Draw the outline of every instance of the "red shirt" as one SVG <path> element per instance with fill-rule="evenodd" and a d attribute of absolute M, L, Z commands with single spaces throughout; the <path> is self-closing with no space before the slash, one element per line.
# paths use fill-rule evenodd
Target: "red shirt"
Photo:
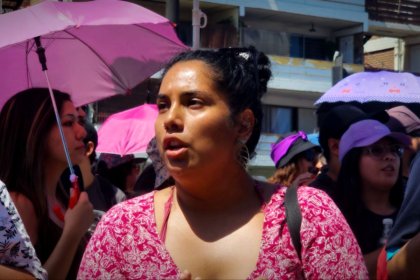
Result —
<path fill-rule="evenodd" d="M 281 186 L 272 196 L 270 200 L 263 209 L 265 215 L 260 253 L 254 270 L 247 279 L 300 279 L 303 271 L 306 279 L 368 279 L 368 275 L 360 249 L 355 238 L 343 216 L 334 203 L 324 192 L 313 188 L 303 187 L 298 188 L 298 199 L 302 212 L 301 240 L 302 246 L 302 264 L 293 246 L 285 219 L 285 214 L 283 202 L 286 188 Z M 179 279 L 181 272 L 175 264 L 158 235 L 153 206 L 154 192 L 138 197 L 119 204 L 107 212 L 99 224 L 86 249 L 77 278 L 82 279 L 100 278 L 105 279 Z"/>

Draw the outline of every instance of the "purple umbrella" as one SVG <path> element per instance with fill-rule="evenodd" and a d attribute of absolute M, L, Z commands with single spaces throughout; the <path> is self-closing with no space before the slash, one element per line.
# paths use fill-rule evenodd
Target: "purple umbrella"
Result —
<path fill-rule="evenodd" d="M 420 78 L 410 73 L 403 73 L 384 71 L 378 72 L 361 72 L 353 74 L 340 81 L 319 98 L 314 104 L 317 105 L 324 103 L 349 102 L 353 102 L 354 101 L 362 103 L 371 102 L 375 101 L 388 103 L 392 102 L 401 103 L 420 103 Z"/>
<path fill-rule="evenodd" d="M 31 87 L 48 87 L 52 96 L 50 80 L 53 88 L 70 93 L 76 106 L 85 104 L 117 94 L 125 94 L 141 82 L 162 68 L 165 62 L 177 53 L 186 49 L 177 37 L 169 20 L 142 7 L 125 1 L 109 0 L 83 2 L 65 2 L 45 1 L 36 5 L 0 16 L 0 72 L 0 107 L 15 93 Z M 69 167 L 73 178 L 75 177 L 67 149 L 54 99 L 52 98 L 53 104 Z M 50 71 L 47 76 L 47 59 Z"/>

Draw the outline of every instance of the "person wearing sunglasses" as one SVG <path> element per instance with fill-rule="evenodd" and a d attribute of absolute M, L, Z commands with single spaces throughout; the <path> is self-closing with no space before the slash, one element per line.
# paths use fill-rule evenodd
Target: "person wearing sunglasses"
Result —
<path fill-rule="evenodd" d="M 299 186 L 310 183 L 315 177 L 318 172 L 317 168 L 315 167 L 321 151 L 319 147 L 308 140 L 307 135 L 302 131 L 291 134 L 285 137 L 281 137 L 276 143 L 272 145 L 271 157 L 276 167 L 276 172 L 267 180 L 271 183 L 289 186 L 295 183 Z"/>
<path fill-rule="evenodd" d="M 401 157 L 403 153 L 403 148 L 410 144 L 410 140 L 407 135 L 397 132 L 391 132 L 387 126 L 376 120 L 369 119 L 357 122 L 351 125 L 341 138 L 339 146 L 339 159 L 341 163 L 341 167 L 338 177 L 336 202 L 350 225 L 362 250 L 371 278 L 375 277 L 377 260 L 379 254 L 386 242 L 391 227 L 401 205 L 403 197 L 403 186 L 401 162 Z"/>

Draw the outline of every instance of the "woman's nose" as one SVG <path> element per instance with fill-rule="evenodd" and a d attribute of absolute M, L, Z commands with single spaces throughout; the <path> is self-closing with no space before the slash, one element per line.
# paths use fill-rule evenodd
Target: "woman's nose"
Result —
<path fill-rule="evenodd" d="M 387 160 L 395 160 L 399 158 L 399 157 L 396 153 L 389 150 L 385 152 L 384 159 Z"/>
<path fill-rule="evenodd" d="M 176 106 L 170 106 L 172 107 L 168 110 L 164 120 L 164 126 L 165 130 L 169 133 L 179 132 L 183 130 L 183 114 L 182 109 Z"/>
<path fill-rule="evenodd" d="M 87 135 L 86 129 L 85 129 L 83 125 L 78 122 L 76 124 L 76 137 L 79 139 L 84 139 Z"/>

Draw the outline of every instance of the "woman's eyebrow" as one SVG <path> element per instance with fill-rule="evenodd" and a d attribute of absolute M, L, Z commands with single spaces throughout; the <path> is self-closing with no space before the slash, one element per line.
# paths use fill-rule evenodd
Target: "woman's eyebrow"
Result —
<path fill-rule="evenodd" d="M 61 117 L 64 118 L 77 119 L 77 118 L 76 114 L 70 113 L 66 114 Z"/>

